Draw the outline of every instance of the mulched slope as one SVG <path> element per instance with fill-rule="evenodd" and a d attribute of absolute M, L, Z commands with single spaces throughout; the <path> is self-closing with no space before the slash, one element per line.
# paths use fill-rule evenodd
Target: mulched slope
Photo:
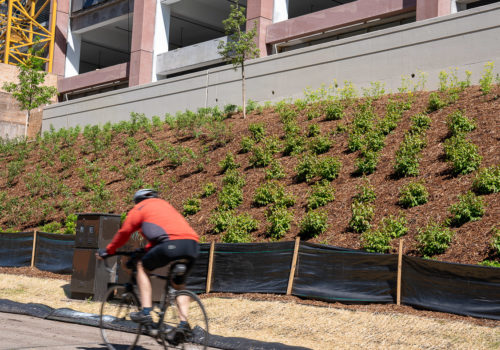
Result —
<path fill-rule="evenodd" d="M 427 145 L 422 154 L 419 177 L 395 179 L 393 172 L 395 153 L 410 125 L 410 117 L 425 110 L 428 104 L 429 92 L 417 93 L 415 102 L 394 131 L 387 136 L 376 171 L 368 177 L 377 194 L 374 223 L 378 223 L 383 217 L 403 211 L 408 221 L 409 232 L 404 238 L 404 254 L 418 256 L 416 239 L 417 229 L 426 225 L 429 220 L 441 221 L 449 216 L 448 207 L 457 201 L 457 196 L 470 190 L 475 174 L 454 177 L 450 171 L 450 167 L 443 158 L 443 144 L 448 132 L 445 122 L 448 114 L 459 109 L 465 110 L 467 116 L 476 119 L 478 128 L 469 134 L 470 140 L 479 147 L 483 167 L 500 164 L 500 89 L 497 85 L 489 95 L 483 96 L 477 87 L 472 87 L 461 93 L 457 103 L 430 114 L 433 123 L 427 134 Z M 222 147 L 214 147 L 214 141 L 203 137 L 193 138 L 187 133 L 179 133 L 165 125 L 163 131 L 149 135 L 141 131 L 135 136 L 142 150 L 142 157 L 137 163 L 145 167 L 143 178 L 145 184 L 161 184 L 162 196 L 182 211 L 184 200 L 201 191 L 203 184 L 211 181 L 221 188 L 223 175 L 218 164 L 230 151 L 234 154 L 246 182 L 243 202 L 237 209 L 238 213 L 247 212 L 260 222 L 260 228 L 251 234 L 255 242 L 265 242 L 271 240 L 266 235 L 266 208 L 257 208 L 252 203 L 255 189 L 264 182 L 265 168 L 250 168 L 249 153 L 241 154 L 241 137 L 250 135 L 247 127 L 252 123 L 264 123 L 267 135 L 283 136 L 283 125 L 274 109 L 270 108 L 259 114 L 252 113 L 244 120 L 238 113 L 225 121 L 233 136 L 232 140 Z M 108 205 L 97 209 L 76 194 L 83 190 L 84 182 L 78 175 L 87 160 L 96 160 L 94 155 L 77 154 L 75 164 L 64 170 L 57 158 L 52 166 L 45 161 L 43 150 L 35 150 L 30 155 L 23 173 L 13 187 L 7 187 L 5 179 L 0 180 L 0 191 L 6 191 L 9 199 L 16 196 L 27 203 L 37 200 L 27 193 L 24 175 L 34 171 L 39 164 L 45 172 L 56 177 L 72 190 L 75 200 L 75 212 L 104 211 L 121 213 L 131 208 L 130 180 L 124 176 L 123 170 L 130 165 L 130 157 L 126 153 L 124 142 L 128 136 L 121 134 L 113 139 L 111 146 L 100 155 L 96 162 L 101 171 L 99 175 L 113 195 Z M 363 179 L 355 175 L 357 152 L 347 152 L 347 132 L 330 136 L 335 144 L 326 155 L 338 157 L 343 165 L 339 177 L 332 182 L 336 190 L 335 201 L 326 206 L 329 227 L 326 233 L 309 241 L 356 249 L 360 248 L 360 234 L 348 231 L 352 199 Z M 500 224 L 500 193 L 483 196 L 486 206 L 486 214 L 480 221 L 468 223 L 454 230 L 456 234 L 449 249 L 443 254 L 436 256 L 437 260 L 475 264 L 487 258 L 495 258 L 489 246 L 492 234 L 491 226 Z M 303 216 L 311 186 L 306 183 L 297 183 L 294 170 L 299 158 L 276 154 L 288 176 L 280 181 L 297 199 L 292 211 L 295 215 L 295 222 L 289 232 L 282 240 L 293 240 L 299 232 L 298 225 Z M 61 209 L 63 196 L 40 200 L 45 206 L 56 209 L 43 215 L 37 209 L 24 221 L 0 212 L 0 227 L 14 226 L 19 230 L 35 229 L 44 222 L 63 219 L 65 215 Z M 167 141 L 177 146 L 189 147 L 202 156 L 174 168 L 165 161 L 156 161 L 148 155 L 147 138 L 159 143 Z M 415 179 L 424 180 L 430 195 L 429 202 L 424 205 L 404 210 L 398 205 L 399 187 Z M 212 235 L 209 219 L 217 203 L 216 195 L 202 199 L 201 211 L 187 218 L 206 242 L 220 241 L 220 235 Z M 303 112 L 297 121 L 305 133 L 309 124 L 318 124 L 323 135 L 328 135 L 340 124 L 350 125 L 354 116 L 353 107 L 348 107 L 344 121 L 325 121 L 323 116 L 309 121 Z M 374 102 L 376 113 L 383 117 L 388 95 Z M 81 136 L 75 146 L 79 150 L 85 141 Z M 396 252 L 398 241 L 393 241 L 392 252 Z M 9 158 L 0 159 L 4 169 Z"/>

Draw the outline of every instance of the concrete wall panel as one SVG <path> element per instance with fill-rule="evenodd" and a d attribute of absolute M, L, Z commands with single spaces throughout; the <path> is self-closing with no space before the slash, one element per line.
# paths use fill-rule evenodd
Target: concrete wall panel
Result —
<path fill-rule="evenodd" d="M 435 89 L 438 85 L 438 72 L 455 67 L 459 69 L 459 78 L 463 79 L 465 70 L 472 70 L 472 82 L 477 84 L 487 61 L 500 61 L 500 3 L 490 5 L 446 16 L 379 31 L 250 61 L 247 64 L 247 98 L 261 102 L 276 101 L 289 97 L 302 97 L 305 87 L 318 88 L 323 84 L 330 85 L 335 78 L 341 85 L 344 80 L 352 81 L 358 89 L 374 81 L 386 83 L 386 88 L 395 91 L 401 84 L 401 76 L 415 74 L 414 82 L 418 82 L 420 70 L 428 74 L 426 89 Z M 43 130 L 49 129 L 50 124 L 70 126 L 128 119 L 131 111 L 144 113 L 148 116 L 159 115 L 207 106 L 223 105 L 230 103 L 241 105 L 241 93 L 240 72 L 233 70 L 231 66 L 225 66 L 145 85 L 88 97 L 47 107 L 44 111 Z"/>

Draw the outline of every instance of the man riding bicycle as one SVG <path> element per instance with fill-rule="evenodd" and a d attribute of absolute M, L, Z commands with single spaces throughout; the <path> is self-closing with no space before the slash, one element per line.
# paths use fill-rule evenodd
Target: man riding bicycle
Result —
<path fill-rule="evenodd" d="M 122 226 L 115 235 L 111 243 L 104 249 L 99 251 L 99 258 L 104 258 L 109 254 L 113 254 L 128 241 L 133 232 L 139 231 L 148 242 L 145 248 L 146 253 L 141 257 L 137 264 L 137 283 L 139 288 L 142 310 L 130 313 L 130 318 L 135 322 L 145 325 L 152 325 L 152 318 L 150 314 L 152 307 L 152 289 L 149 272 L 165 265 L 174 260 L 187 259 L 187 271 L 184 275 L 174 278 L 173 285 L 176 290 L 184 289 L 185 279 L 199 253 L 199 237 L 182 215 L 168 202 L 159 198 L 157 191 L 150 189 L 141 189 L 135 193 L 134 198 L 135 205 L 129 212 Z M 179 295 L 177 299 L 180 313 L 180 322 L 178 329 L 190 329 L 186 319 L 189 306 L 189 297 Z"/>

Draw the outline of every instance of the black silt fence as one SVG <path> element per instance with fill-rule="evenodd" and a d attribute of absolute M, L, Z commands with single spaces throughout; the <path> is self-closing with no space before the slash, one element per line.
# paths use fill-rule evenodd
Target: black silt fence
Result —
<path fill-rule="evenodd" d="M 198 258 L 193 266 L 187 281 L 186 285 L 188 289 L 194 292 L 205 292 L 206 288 L 208 265 L 209 258 L 210 244 L 200 244 L 200 252 Z"/>
<path fill-rule="evenodd" d="M 397 277 L 397 256 L 393 255 L 369 253 L 310 243 L 301 243 L 298 258 L 293 284 L 292 294 L 296 296 L 349 303 L 394 303 L 396 299 Z"/>
<path fill-rule="evenodd" d="M 20 232 L 16 233 L 0 233 L 0 266 L 7 267 L 22 267 L 31 265 L 33 242 L 33 232 Z"/>
<path fill-rule="evenodd" d="M 41 270 L 64 274 L 68 274 L 72 273 L 73 256 L 75 243 L 75 236 L 69 235 L 53 234 L 51 233 L 37 232 L 35 258 L 34 266 Z"/>
<path fill-rule="evenodd" d="M 210 291 L 217 292 L 248 293 L 269 293 L 284 294 L 286 293 L 294 247 L 294 242 L 280 242 L 276 243 L 222 244 L 215 244 L 213 272 L 214 277 Z"/>
<path fill-rule="evenodd" d="M 456 314 L 500 320 L 500 269 L 498 268 L 440 262 L 411 257 L 403 256 L 402 276 L 402 303 L 411 306 Z"/>

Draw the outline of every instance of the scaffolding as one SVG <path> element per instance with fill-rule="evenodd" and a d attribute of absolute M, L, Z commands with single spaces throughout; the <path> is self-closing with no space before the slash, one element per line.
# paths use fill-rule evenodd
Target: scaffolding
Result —
<path fill-rule="evenodd" d="M 56 23 L 55 17 L 57 5 L 57 0 L 0 0 L 0 62 L 7 64 L 18 65 L 31 55 L 35 55 L 45 62 L 47 71 L 52 73 L 52 68 L 54 48 L 55 27 Z"/>

